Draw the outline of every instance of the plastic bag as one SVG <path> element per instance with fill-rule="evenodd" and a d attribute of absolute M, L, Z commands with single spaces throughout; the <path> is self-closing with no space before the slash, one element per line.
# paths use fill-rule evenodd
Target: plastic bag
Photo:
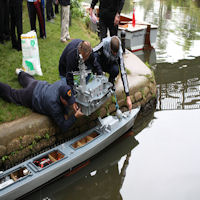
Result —
<path fill-rule="evenodd" d="M 33 75 L 37 74 L 41 76 L 43 75 L 42 72 L 40 64 L 39 50 L 38 45 L 37 35 L 35 31 L 31 31 L 29 32 L 21 35 L 22 51 L 23 58 L 22 61 L 22 66 L 23 70 L 31 75 Z"/>

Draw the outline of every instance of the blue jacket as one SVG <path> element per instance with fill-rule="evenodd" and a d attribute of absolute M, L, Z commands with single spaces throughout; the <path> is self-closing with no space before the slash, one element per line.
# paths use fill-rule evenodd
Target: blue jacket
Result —
<path fill-rule="evenodd" d="M 65 120 L 64 115 L 64 114 L 68 114 L 68 107 L 64 107 L 60 100 L 60 96 L 58 92 L 59 91 L 59 87 L 63 85 L 67 85 L 65 80 L 60 80 L 52 84 L 50 84 L 45 81 L 39 81 L 34 89 L 33 93 L 32 102 L 32 106 L 33 110 L 39 113 L 47 115 L 52 118 L 55 122 L 60 128 L 62 132 L 66 132 L 75 121 L 76 119 L 74 115 L 70 116 L 69 120 Z"/>
<path fill-rule="evenodd" d="M 80 71 L 79 70 L 78 66 L 79 62 L 79 59 L 78 46 L 83 40 L 78 39 L 74 39 L 66 46 L 60 58 L 59 63 L 59 74 L 64 77 L 66 76 L 68 72 Z M 92 72 L 97 72 L 97 74 L 101 74 L 102 72 L 101 66 L 97 63 L 93 54 L 93 51 L 87 61 L 85 61 L 85 65 L 86 65 L 88 69 L 92 69 L 94 71 Z"/>

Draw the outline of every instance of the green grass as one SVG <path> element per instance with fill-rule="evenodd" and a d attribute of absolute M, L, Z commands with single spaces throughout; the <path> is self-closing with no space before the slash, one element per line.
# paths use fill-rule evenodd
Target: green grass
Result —
<path fill-rule="evenodd" d="M 58 65 L 60 56 L 66 45 L 60 42 L 60 14 L 57 14 L 54 23 L 46 22 L 47 37 L 45 40 L 38 38 L 40 59 L 43 76 L 33 76 L 38 80 L 45 80 L 52 83 L 59 80 Z M 0 44 L 0 81 L 9 85 L 14 88 L 21 88 L 17 80 L 17 77 L 15 73 L 15 69 L 22 67 L 22 51 L 19 52 L 12 48 L 11 41 L 4 43 L 4 45 Z M 14 120 L 31 114 L 32 112 L 30 109 L 20 106 L 15 105 L 11 103 L 7 103 L 0 98 L 0 124 L 6 122 Z M 73 18 L 72 23 L 70 27 L 70 36 L 73 38 L 79 38 L 85 40 L 90 41 L 93 47 L 100 42 L 96 34 L 93 33 L 86 29 L 85 23 L 83 18 Z M 23 4 L 23 33 L 30 32 L 30 26 L 27 6 L 25 1 Z M 37 19 L 37 30 L 39 34 L 38 22 Z"/>

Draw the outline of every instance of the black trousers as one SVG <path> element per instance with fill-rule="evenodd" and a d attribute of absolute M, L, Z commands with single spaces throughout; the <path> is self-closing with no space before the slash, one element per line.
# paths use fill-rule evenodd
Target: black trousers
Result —
<path fill-rule="evenodd" d="M 10 10 L 11 28 L 11 35 L 12 47 L 17 49 L 20 50 L 21 50 L 21 43 L 22 25 L 22 0 L 10 0 Z M 17 31 L 17 36 L 16 33 L 16 29 Z"/>
<path fill-rule="evenodd" d="M 107 32 L 109 29 L 110 35 L 111 36 L 117 35 L 118 31 L 118 26 L 115 26 L 114 23 L 114 18 L 112 18 L 108 19 L 100 17 L 99 21 L 100 37 L 101 41 L 102 39 L 107 37 Z"/>
<path fill-rule="evenodd" d="M 27 2 L 27 4 L 29 16 L 31 28 L 31 30 L 35 30 L 37 33 L 36 26 L 36 19 L 37 11 L 33 2 Z M 44 20 L 40 18 L 38 14 L 39 27 L 40 31 L 40 36 L 42 39 L 44 35 L 45 37 L 44 27 L 41 26 L 45 23 L 41 21 Z"/>
<path fill-rule="evenodd" d="M 114 85 L 115 78 L 118 76 L 119 72 L 119 67 L 118 63 L 114 62 L 108 62 L 108 60 L 103 54 L 102 52 L 99 56 L 99 54 L 100 53 L 96 52 L 95 51 L 94 56 L 100 64 L 102 68 L 103 71 L 109 73 L 109 82 L 110 82 Z"/>
<path fill-rule="evenodd" d="M 0 82 L 0 97 L 1 97 L 6 101 L 10 102 L 27 107 L 32 108 L 32 99 L 33 91 L 38 82 L 38 81 L 34 79 L 34 77 L 24 72 L 20 72 L 22 73 L 19 73 L 18 78 L 19 83 L 22 85 L 23 89 L 14 89 L 12 88 L 8 85 Z"/>
<path fill-rule="evenodd" d="M 53 4 L 53 0 L 46 0 L 46 12 L 47 20 L 49 20 L 53 18 L 54 18 Z"/>
<path fill-rule="evenodd" d="M 0 43 L 3 43 L 4 40 L 8 40 L 9 38 L 9 33 L 10 35 L 9 30 L 9 0 L 0 0 Z"/>

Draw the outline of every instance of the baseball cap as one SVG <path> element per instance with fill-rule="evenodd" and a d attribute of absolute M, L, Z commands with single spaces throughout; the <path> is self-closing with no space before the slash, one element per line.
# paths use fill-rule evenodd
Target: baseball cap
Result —
<path fill-rule="evenodd" d="M 75 99 L 72 91 L 70 86 L 66 85 L 67 86 L 61 86 L 59 89 L 59 95 L 68 102 L 69 105 L 71 105 L 75 103 Z"/>

